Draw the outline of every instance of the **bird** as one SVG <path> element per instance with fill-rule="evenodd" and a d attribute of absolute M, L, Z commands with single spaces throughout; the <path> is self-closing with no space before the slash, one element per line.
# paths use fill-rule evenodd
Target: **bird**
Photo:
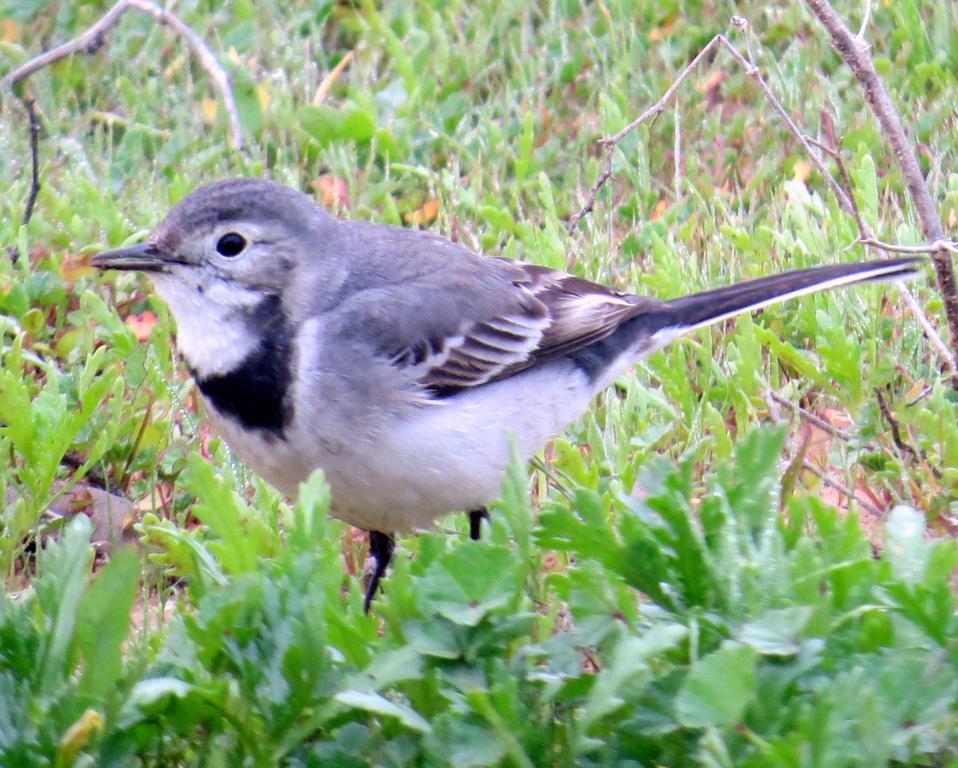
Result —
<path fill-rule="evenodd" d="M 200 186 L 174 206 L 143 243 L 97 254 L 90 261 L 96 268 L 145 272 L 176 320 L 176 347 L 196 383 L 214 426 L 239 458 L 281 492 L 294 499 L 300 483 L 322 468 L 332 496 L 331 514 L 368 532 L 373 569 L 363 596 L 367 614 L 394 551 L 394 533 L 427 528 L 438 517 L 454 511 L 468 512 L 471 539 L 478 539 L 489 502 L 497 498 L 514 449 L 526 461 L 586 411 L 592 399 L 640 359 L 701 327 L 793 297 L 851 284 L 904 279 L 917 273 L 920 258 L 910 257 L 831 265 L 776 274 L 667 301 L 635 295 L 540 265 L 481 254 L 427 231 L 334 217 L 304 193 L 268 179 L 235 178 Z"/>

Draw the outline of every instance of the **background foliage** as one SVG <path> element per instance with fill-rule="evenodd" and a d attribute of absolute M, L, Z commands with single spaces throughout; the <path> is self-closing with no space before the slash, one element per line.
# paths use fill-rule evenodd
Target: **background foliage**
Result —
<path fill-rule="evenodd" d="M 175 362 L 169 314 L 138 275 L 93 275 L 89 254 L 139 236 L 195 185 L 229 175 L 269 175 L 310 192 L 341 216 L 428 227 L 475 248 L 564 268 L 625 289 L 668 297 L 774 271 L 864 257 L 854 227 L 743 74 L 721 55 L 681 89 L 676 107 L 619 144 L 615 179 L 573 234 L 564 225 L 602 165 L 593 139 L 616 130 L 658 98 L 687 61 L 736 14 L 748 17 L 752 31 L 732 39 L 755 58 L 791 114 L 814 135 L 823 109 L 833 114 L 862 215 L 885 241 L 920 242 L 897 168 L 849 75 L 800 3 L 632 2 L 213 3 L 184 1 L 175 8 L 210 44 L 232 76 L 249 150 L 228 149 L 222 104 L 180 40 L 144 17 L 128 14 L 97 54 L 63 61 L 29 79 L 42 116 L 42 189 L 32 223 L 19 227 L 28 188 L 26 120 L 7 96 L 0 119 L 0 241 L 24 255 L 0 254 L 0 469 L 7 504 L 0 533 L 0 762 L 4 765 L 607 765 L 810 766 L 958 764 L 953 518 L 958 494 L 957 400 L 894 291 L 870 288 L 803 299 L 683 340 L 626 375 L 568 435 L 552 444 L 531 481 L 515 466 L 484 542 L 466 542 L 463 516 L 449 516 L 436 532 L 401 538 L 396 563 L 372 619 L 361 612 L 362 539 L 326 517 L 328 498 L 316 477 L 293 508 L 243 471 L 204 425 L 193 388 Z M 879 68 L 915 139 L 945 222 L 955 225 L 958 179 L 954 173 L 958 13 L 950 2 L 876 4 L 868 31 Z M 88 27 L 109 5 L 0 0 L 0 73 Z M 139 540 L 147 557 L 113 546 L 109 563 L 91 572 L 94 554 L 126 537 Z M 132 502 L 97 518 L 99 486 Z M 942 308 L 930 287 L 915 288 L 933 319 Z M 816 415 L 824 428 L 798 418 L 783 400 Z M 838 9 L 856 26 L 861 7 L 843 3 Z M 353 56 L 336 78 L 326 77 L 349 52 Z"/>

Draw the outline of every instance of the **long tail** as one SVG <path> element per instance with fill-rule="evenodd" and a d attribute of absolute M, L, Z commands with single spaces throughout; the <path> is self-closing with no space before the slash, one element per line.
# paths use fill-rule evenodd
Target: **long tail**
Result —
<path fill-rule="evenodd" d="M 695 330 L 745 312 L 762 308 L 771 304 L 807 294 L 859 283 L 902 280 L 917 275 L 921 256 L 843 264 L 799 270 L 748 281 L 664 302 L 637 300 L 633 314 L 610 335 L 571 354 L 572 359 L 586 372 L 596 391 L 600 391 L 637 360 Z"/>
<path fill-rule="evenodd" d="M 921 256 L 894 259 L 833 265 L 799 270 L 743 282 L 665 302 L 663 329 L 675 330 L 680 335 L 744 312 L 759 309 L 771 304 L 807 294 L 859 283 L 893 281 L 916 276 Z"/>

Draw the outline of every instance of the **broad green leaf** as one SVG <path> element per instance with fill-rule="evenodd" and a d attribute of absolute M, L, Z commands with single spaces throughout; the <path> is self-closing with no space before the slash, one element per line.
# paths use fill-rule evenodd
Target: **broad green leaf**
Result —
<path fill-rule="evenodd" d="M 792 656 L 799 652 L 799 635 L 812 617 L 813 608 L 809 606 L 792 606 L 786 608 L 769 610 L 743 626 L 738 634 L 738 641 L 765 656 Z"/>
<path fill-rule="evenodd" d="M 389 700 L 378 694 L 353 690 L 340 691 L 334 696 L 335 700 L 346 706 L 376 714 L 395 718 L 408 728 L 421 733 L 427 733 L 430 729 L 430 725 L 425 719 L 409 707 Z"/>
<path fill-rule="evenodd" d="M 733 725 L 741 721 L 745 709 L 754 696 L 755 670 L 759 655 L 751 648 L 735 643 L 727 643 L 723 647 L 693 663 L 692 667 L 675 700 L 675 709 L 678 720 L 686 727 L 695 728 Z"/>
<path fill-rule="evenodd" d="M 502 742 L 491 733 L 488 727 L 474 715 L 466 716 L 446 713 L 433 722 L 432 729 L 426 738 L 427 748 L 437 760 L 444 764 L 467 768 L 499 765 L 506 751 Z"/>
<path fill-rule="evenodd" d="M 925 539 L 925 516 L 916 510 L 900 505 L 891 510 L 886 527 L 887 537 L 885 551 L 886 557 L 891 564 L 897 577 L 906 584 L 913 585 L 923 580 L 931 552 L 931 547 Z"/>
<path fill-rule="evenodd" d="M 92 585 L 83 596 L 79 606 L 76 635 L 78 647 L 84 659 L 84 670 L 79 690 L 95 699 L 104 695 L 121 676 L 123 647 L 128 635 L 131 619 L 131 612 L 136 597 L 140 570 L 139 556 L 133 550 L 127 549 L 112 556 L 110 562 L 97 573 Z"/>
<path fill-rule="evenodd" d="M 80 602 L 89 579 L 89 568 L 92 557 L 92 550 L 89 543 L 93 527 L 88 518 L 82 514 L 74 517 L 64 530 L 61 539 L 48 545 L 40 554 L 38 569 L 41 577 L 33 584 L 46 620 L 43 642 L 38 655 L 34 682 L 40 691 L 50 692 L 73 672 L 69 660 L 69 649 L 73 641 Z"/>
<path fill-rule="evenodd" d="M 446 554 L 430 566 L 419 586 L 419 606 L 426 614 L 434 612 L 457 624 L 474 626 L 491 611 L 505 607 L 516 599 L 519 586 L 516 577 L 519 565 L 516 554 L 509 549 L 480 542 L 466 542 L 454 551 Z"/>

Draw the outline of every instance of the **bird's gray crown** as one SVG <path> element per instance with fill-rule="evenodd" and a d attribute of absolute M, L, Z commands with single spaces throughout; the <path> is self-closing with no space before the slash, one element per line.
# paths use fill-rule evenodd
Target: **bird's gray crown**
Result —
<path fill-rule="evenodd" d="M 280 223 L 290 232 L 300 231 L 323 221 L 335 221 L 308 196 L 296 190 L 269 180 L 246 178 L 236 178 L 217 182 L 198 188 L 180 201 L 157 227 L 151 239 L 165 252 L 175 252 L 184 237 L 192 237 L 197 233 L 214 228 L 218 224 L 234 221 L 258 221 Z"/>

